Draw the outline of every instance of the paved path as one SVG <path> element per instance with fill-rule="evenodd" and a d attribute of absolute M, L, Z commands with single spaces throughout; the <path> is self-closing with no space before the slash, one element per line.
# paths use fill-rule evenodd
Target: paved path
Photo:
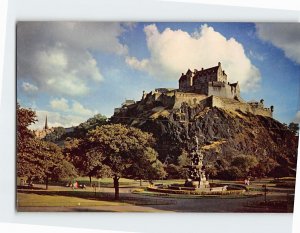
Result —
<path fill-rule="evenodd" d="M 82 211 L 117 212 L 285 212 L 286 210 L 273 210 L 271 211 L 265 208 L 250 207 L 255 203 L 263 202 L 264 198 L 263 196 L 237 198 L 223 197 L 219 198 L 215 197 L 208 197 L 193 199 L 189 199 L 169 197 L 146 196 L 144 195 L 131 193 L 132 188 L 120 188 L 120 201 L 127 203 L 130 205 L 118 206 L 113 206 L 77 207 L 18 207 L 19 211 L 64 211 L 62 212 Z M 101 188 L 101 194 L 102 198 L 112 200 L 114 195 L 114 188 Z M 273 192 L 275 193 L 268 193 L 268 199 L 277 200 L 286 200 L 285 193 Z"/>

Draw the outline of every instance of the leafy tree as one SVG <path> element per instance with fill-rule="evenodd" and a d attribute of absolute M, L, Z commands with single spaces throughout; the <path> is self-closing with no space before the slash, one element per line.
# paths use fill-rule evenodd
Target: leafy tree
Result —
<path fill-rule="evenodd" d="M 167 176 L 168 179 L 179 179 L 180 177 L 180 167 L 174 164 L 168 164 L 166 168 Z"/>
<path fill-rule="evenodd" d="M 65 128 L 61 127 L 55 127 L 53 131 L 45 136 L 44 140 L 52 142 L 56 142 L 62 139 L 63 137 L 66 133 L 66 132 Z"/>
<path fill-rule="evenodd" d="M 205 169 L 207 176 L 209 176 L 211 178 L 215 178 L 217 176 L 218 172 L 218 168 L 214 165 L 207 165 Z"/>
<path fill-rule="evenodd" d="M 36 117 L 35 112 L 29 109 L 21 108 L 19 104 L 17 104 L 17 175 L 31 179 L 43 181 L 46 183 L 46 190 L 48 187 L 48 183 L 49 179 L 55 178 L 59 178 L 67 176 L 76 176 L 76 171 L 72 164 L 67 161 L 64 157 L 62 153 L 61 148 L 53 143 L 44 141 L 34 137 L 34 135 L 32 131 L 28 129 L 28 126 L 36 121 Z"/>
<path fill-rule="evenodd" d="M 107 123 L 107 119 L 104 115 L 98 114 L 96 114 L 96 115 L 91 118 L 90 118 L 85 122 L 82 123 L 77 126 L 72 127 L 73 130 L 69 131 L 66 131 L 66 129 L 62 127 L 55 127 L 53 131 L 45 136 L 44 140 L 56 143 L 57 144 L 63 144 L 65 139 L 72 138 L 84 138 L 88 132 L 90 130 L 94 129 L 98 126 L 100 126 Z"/>
<path fill-rule="evenodd" d="M 135 177 L 150 179 L 164 174 L 161 163 L 157 159 L 157 153 L 152 148 L 155 142 L 152 134 L 146 133 L 137 128 L 124 126 L 120 124 L 112 124 L 108 125 L 97 126 L 95 130 L 91 130 L 84 139 L 73 142 L 68 153 L 69 153 L 71 157 L 76 156 L 75 161 L 79 170 L 81 165 L 81 169 L 85 172 L 87 172 L 92 176 L 100 172 L 104 168 L 110 172 L 114 182 L 115 194 L 115 199 L 119 199 L 119 179 L 122 177 L 126 177 L 130 178 Z M 73 145 L 77 143 L 77 147 Z"/>
<path fill-rule="evenodd" d="M 296 136 L 298 134 L 299 130 L 299 124 L 297 123 L 291 122 L 288 126 L 289 130 L 292 131 Z"/>
<path fill-rule="evenodd" d="M 140 181 L 140 187 L 142 184 L 142 179 L 145 179 L 151 181 L 157 179 L 163 178 L 167 175 L 163 167 L 163 164 L 157 159 L 158 155 L 156 151 L 152 148 L 148 147 L 143 151 L 142 152 L 143 154 L 138 155 L 137 154 L 135 163 L 129 168 L 127 172 L 128 174 L 128 178 L 139 179 Z"/>
<path fill-rule="evenodd" d="M 17 117 L 16 115 L 17 129 L 17 146 L 18 150 L 20 150 L 24 149 L 25 146 L 26 148 L 26 142 L 29 138 L 30 139 L 34 138 L 34 133 L 29 129 L 28 128 L 29 126 L 37 121 L 36 113 L 33 110 L 29 109 L 21 108 L 18 102 L 17 104 L 16 109 Z"/>
<path fill-rule="evenodd" d="M 76 127 L 74 128 L 74 132 L 73 132 L 68 135 L 74 137 L 78 138 L 82 138 L 85 137 L 88 132 L 89 131 L 94 129 L 98 126 L 99 126 L 103 125 L 107 123 L 107 119 L 106 116 L 99 114 L 97 114 L 91 118 L 90 117 L 87 121 L 80 124 Z"/>
<path fill-rule="evenodd" d="M 252 169 L 253 175 L 261 178 L 271 174 L 271 173 L 279 164 L 273 159 L 269 157 L 265 157 L 261 159 L 257 165 L 257 166 Z"/>
<path fill-rule="evenodd" d="M 239 178 L 241 178 L 245 176 L 243 172 L 239 168 L 235 166 L 232 166 L 226 170 L 223 170 L 221 173 L 223 178 L 229 180 L 235 180 Z"/>
<path fill-rule="evenodd" d="M 239 175 L 242 177 L 239 177 L 239 178 L 247 176 L 251 171 L 251 169 L 253 169 L 257 166 L 258 162 L 257 158 L 255 156 L 249 155 L 240 155 L 235 157 L 234 157 L 231 163 L 231 166 L 234 167 L 238 168 L 240 171 Z"/>
<path fill-rule="evenodd" d="M 178 158 L 178 159 L 179 170 L 180 178 L 187 178 L 188 176 L 188 169 L 183 167 L 191 164 L 191 158 L 189 156 L 188 152 L 186 150 L 182 150 L 182 152 Z"/>
<path fill-rule="evenodd" d="M 111 169 L 103 163 L 104 157 L 103 153 L 96 147 L 94 147 L 94 144 L 90 142 L 88 138 L 80 139 L 76 138 L 70 139 L 72 138 L 68 138 L 65 142 L 65 146 L 64 150 L 65 154 L 69 157 L 72 162 L 82 176 L 88 176 L 90 180 L 90 185 L 92 185 L 92 177 L 100 178 L 107 177 L 111 177 Z"/>

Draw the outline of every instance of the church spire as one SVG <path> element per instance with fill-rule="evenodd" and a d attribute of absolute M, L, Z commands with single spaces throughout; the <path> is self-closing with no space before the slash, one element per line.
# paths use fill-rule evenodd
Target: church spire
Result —
<path fill-rule="evenodd" d="M 44 129 L 48 129 L 47 116 L 46 114 L 45 124 Z"/>

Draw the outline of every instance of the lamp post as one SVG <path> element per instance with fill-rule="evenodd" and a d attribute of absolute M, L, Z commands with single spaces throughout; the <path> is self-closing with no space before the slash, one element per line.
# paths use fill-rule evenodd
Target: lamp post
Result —
<path fill-rule="evenodd" d="M 266 206 L 267 203 L 267 185 L 265 184 L 263 185 L 264 191 L 264 200 Z"/>
<path fill-rule="evenodd" d="M 101 182 L 101 178 L 99 178 L 98 181 L 98 187 L 100 193 Z"/>

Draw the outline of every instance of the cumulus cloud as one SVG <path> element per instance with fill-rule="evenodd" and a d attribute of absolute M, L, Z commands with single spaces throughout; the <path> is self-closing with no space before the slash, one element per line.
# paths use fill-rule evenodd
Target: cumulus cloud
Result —
<path fill-rule="evenodd" d="M 252 90 L 258 87 L 261 79 L 259 70 L 254 66 L 246 55 L 243 46 L 233 38 L 227 39 L 221 34 L 217 32 L 211 27 L 203 25 L 193 34 L 180 30 L 173 30 L 167 27 L 163 32 L 159 32 L 155 24 L 145 26 L 144 31 L 146 35 L 148 49 L 150 53 L 150 57 L 139 60 L 135 57 L 127 56 L 126 63 L 134 69 L 143 70 L 156 77 L 162 79 L 173 79 L 177 80 L 180 76 L 182 72 L 186 72 L 188 68 L 193 69 L 209 68 L 217 65 L 220 60 L 228 76 L 228 80 L 231 82 L 239 81 L 242 91 Z"/>
<path fill-rule="evenodd" d="M 27 93 L 33 93 L 37 91 L 38 91 L 38 87 L 34 85 L 27 82 L 23 82 L 22 85 L 23 90 Z"/>
<path fill-rule="evenodd" d="M 63 98 L 55 98 L 50 101 L 50 105 L 53 110 L 62 111 L 62 112 L 71 113 L 75 115 L 84 116 L 88 116 L 92 117 L 93 115 L 97 113 L 97 111 L 92 111 L 92 110 L 85 107 L 79 102 L 75 100 L 72 101 L 72 104 L 69 104 L 69 102 L 67 99 Z"/>
<path fill-rule="evenodd" d="M 299 110 L 296 114 L 296 115 L 293 121 L 295 123 L 299 123 L 300 125 L 300 112 Z"/>
<path fill-rule="evenodd" d="M 271 42 L 275 46 L 283 50 L 286 57 L 300 64 L 300 24 L 298 23 L 257 23 L 256 26 L 257 34 L 260 39 Z"/>
<path fill-rule="evenodd" d="M 95 111 L 93 111 L 87 108 L 86 108 L 80 103 L 76 101 L 73 101 L 73 104 L 71 110 L 73 112 L 76 114 L 86 116 L 91 116 L 97 112 Z"/>
<path fill-rule="evenodd" d="M 59 99 L 57 98 L 52 100 L 51 99 L 50 104 L 51 108 L 55 110 L 66 111 L 70 110 L 69 109 L 68 100 L 64 99 L 66 98 L 61 98 Z"/>
<path fill-rule="evenodd" d="M 75 22 L 20 22 L 17 26 L 17 77 L 28 82 L 35 83 L 40 90 L 45 91 L 64 94 L 74 96 L 87 94 L 89 90 L 89 82 L 98 82 L 102 80 L 103 76 L 97 62 L 93 56 L 92 51 L 100 51 L 122 55 L 127 53 L 127 47 L 119 42 L 118 38 L 124 30 L 124 27 L 118 23 Z"/>

